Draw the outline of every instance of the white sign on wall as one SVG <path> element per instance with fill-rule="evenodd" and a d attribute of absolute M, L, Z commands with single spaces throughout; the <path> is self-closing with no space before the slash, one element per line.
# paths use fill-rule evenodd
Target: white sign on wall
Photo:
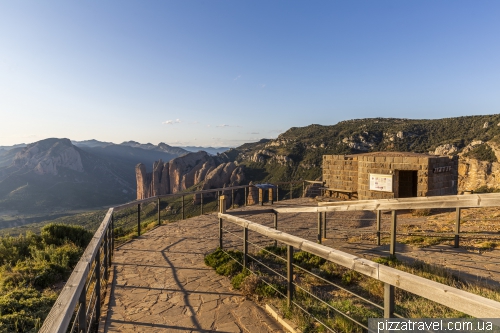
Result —
<path fill-rule="evenodd" d="M 385 174 L 369 174 L 370 180 L 370 190 L 372 191 L 376 191 L 393 192 L 393 185 L 392 187 L 393 179 L 393 175 Z"/>

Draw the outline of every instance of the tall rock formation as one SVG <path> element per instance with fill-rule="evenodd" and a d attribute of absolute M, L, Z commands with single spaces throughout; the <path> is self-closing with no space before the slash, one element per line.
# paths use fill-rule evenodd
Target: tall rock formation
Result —
<path fill-rule="evenodd" d="M 149 190 L 151 182 L 151 174 L 146 173 L 146 166 L 141 163 L 136 166 L 135 170 L 137 183 L 137 199 L 139 200 L 144 199 L 150 197 L 150 190 Z"/>
<path fill-rule="evenodd" d="M 220 188 L 226 186 L 240 185 L 245 179 L 243 167 L 237 165 L 233 162 L 224 163 L 216 156 L 211 156 L 203 151 L 193 153 L 189 153 L 165 163 L 160 160 L 154 163 L 152 172 L 147 174 L 145 165 L 141 163 L 137 165 L 135 169 L 137 184 L 137 200 L 159 195 L 175 193 L 183 191 L 195 185 L 199 185 L 200 189 Z"/>

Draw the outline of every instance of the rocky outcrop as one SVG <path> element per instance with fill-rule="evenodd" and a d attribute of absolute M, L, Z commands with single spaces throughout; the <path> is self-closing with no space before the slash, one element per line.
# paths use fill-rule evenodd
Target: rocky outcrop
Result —
<path fill-rule="evenodd" d="M 201 170 L 204 164 L 210 160 L 215 159 L 203 151 L 194 153 L 189 153 L 183 156 L 174 159 L 169 162 L 169 176 L 170 184 L 168 193 L 176 193 L 184 190 L 196 184 L 194 180 L 197 172 Z"/>
<path fill-rule="evenodd" d="M 437 147 L 435 147 L 437 148 L 433 151 L 428 152 L 433 155 L 441 156 L 446 155 L 452 155 L 458 152 L 458 148 L 455 145 L 451 144 L 445 144 Z"/>
<path fill-rule="evenodd" d="M 13 163 L 17 168 L 33 170 L 35 173 L 41 175 L 58 175 L 62 168 L 64 168 L 82 173 L 84 170 L 80 153 L 75 146 L 74 147 L 69 139 L 52 139 L 42 140 L 27 146 L 14 157 Z"/>
<path fill-rule="evenodd" d="M 495 143 L 476 140 L 464 148 L 460 154 L 458 174 L 459 192 L 470 190 L 474 190 L 486 187 L 495 189 L 500 188 L 500 163 L 483 161 L 477 159 L 465 157 L 464 154 L 470 151 L 474 148 L 480 145 L 486 144 L 490 146 L 494 152 L 498 160 L 500 161 L 500 150 Z"/>
<path fill-rule="evenodd" d="M 176 193 L 183 191 L 195 185 L 199 185 L 199 189 L 204 189 L 221 188 L 227 186 L 232 186 L 241 184 L 245 179 L 242 166 L 237 166 L 234 162 L 222 163 L 218 157 L 209 155 L 203 151 L 195 153 L 189 153 L 185 155 L 174 159 L 167 163 L 163 163 L 161 160 L 154 163 L 152 173 L 147 173 L 146 168 L 142 163 L 137 165 L 135 170 L 137 183 L 137 199 L 142 199 L 158 195 Z"/>
<path fill-rule="evenodd" d="M 138 200 L 146 198 L 151 196 L 150 190 L 151 180 L 151 174 L 146 173 L 146 166 L 141 163 L 136 166 L 135 170 L 137 183 L 137 198 Z"/>

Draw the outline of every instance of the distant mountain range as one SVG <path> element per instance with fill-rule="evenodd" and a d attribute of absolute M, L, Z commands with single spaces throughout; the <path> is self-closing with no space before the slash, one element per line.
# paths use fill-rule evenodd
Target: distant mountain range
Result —
<path fill-rule="evenodd" d="M 215 155 L 228 148 L 175 147 L 162 143 L 155 145 L 150 143 L 144 144 L 133 141 L 117 144 L 95 140 L 75 141 L 64 139 L 51 138 L 28 144 L 20 144 L 12 146 L 0 146 L 0 217 L 2 212 L 43 213 L 50 213 L 72 209 L 84 209 L 115 204 L 135 199 L 136 189 L 135 167 L 139 162 L 151 167 L 155 161 L 160 160 L 166 162 L 176 157 L 185 155 L 193 151 L 203 150 Z"/>
<path fill-rule="evenodd" d="M 83 209 L 120 203 L 135 199 L 136 194 L 135 167 L 140 162 L 151 165 L 158 159 L 168 161 L 178 156 L 189 153 L 185 150 L 163 144 L 153 147 L 145 148 L 128 144 L 117 145 L 93 140 L 73 143 L 67 139 L 60 139 L 52 138 L 39 141 L 25 146 L 5 147 L 0 151 L 0 211 L 16 211 L 25 214 L 29 213 L 52 212 L 70 209 Z"/>
<path fill-rule="evenodd" d="M 216 148 L 212 147 L 189 146 L 182 147 L 182 148 L 188 151 L 193 152 L 204 151 L 211 155 L 216 155 L 224 152 L 232 148 L 228 147 L 220 147 Z"/>
<path fill-rule="evenodd" d="M 150 150 L 158 150 L 169 153 L 176 154 L 184 154 L 188 152 L 193 152 L 204 151 L 211 155 L 216 155 L 224 152 L 232 148 L 229 147 L 213 147 L 191 146 L 179 147 L 171 146 L 165 143 L 161 143 L 156 146 L 150 143 L 144 144 L 139 143 L 135 141 L 128 141 L 120 144 L 119 145 L 122 145 Z M 82 148 L 90 148 L 103 147 L 113 145 L 118 145 L 113 143 L 109 142 L 104 142 L 93 139 L 89 140 L 79 141 L 72 140 L 71 143 L 76 146 Z M 0 153 L 16 148 L 23 148 L 27 146 L 27 144 L 22 143 L 11 146 L 0 146 Z"/>
<path fill-rule="evenodd" d="M 264 139 L 222 152 L 225 148 L 185 147 L 173 147 L 163 143 L 156 145 L 130 141 L 118 144 L 93 140 L 71 142 L 67 139 L 46 139 L 27 145 L 0 147 L 0 217 L 3 211 L 34 212 L 50 212 L 110 205 L 136 199 L 136 188 L 135 167 L 139 162 L 148 167 L 160 159 L 165 162 L 193 151 L 204 150 L 213 155 L 218 154 L 221 163 L 236 162 L 244 167 L 246 181 L 261 182 L 283 181 L 301 179 L 318 179 L 321 175 L 322 156 L 326 154 L 352 154 L 377 151 L 395 151 L 444 154 L 463 154 L 477 160 L 483 171 L 485 179 L 500 178 L 500 174 L 495 178 L 497 165 L 490 165 L 497 160 L 494 154 L 500 155 L 500 114 L 428 120 L 419 120 L 388 118 L 359 119 L 340 122 L 330 126 L 314 125 L 290 129 L 275 139 Z M 500 187 L 491 181 L 485 185 Z M 475 181 L 476 186 L 483 184 Z"/>

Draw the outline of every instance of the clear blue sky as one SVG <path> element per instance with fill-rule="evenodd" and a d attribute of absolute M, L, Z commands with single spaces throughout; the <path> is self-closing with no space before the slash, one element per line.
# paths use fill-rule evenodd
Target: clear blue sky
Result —
<path fill-rule="evenodd" d="M 94 139 L 119 143 L 126 140 L 155 143 L 164 142 L 174 145 L 233 146 L 263 138 L 272 138 L 293 126 L 305 126 L 313 123 L 327 125 L 354 118 L 379 117 L 431 118 L 500 113 L 500 1 L 379 1 L 216 1 L 159 1 L 4 1 L 0 2 L 0 145 L 32 142 L 49 137 L 66 137 L 76 140 Z"/>

